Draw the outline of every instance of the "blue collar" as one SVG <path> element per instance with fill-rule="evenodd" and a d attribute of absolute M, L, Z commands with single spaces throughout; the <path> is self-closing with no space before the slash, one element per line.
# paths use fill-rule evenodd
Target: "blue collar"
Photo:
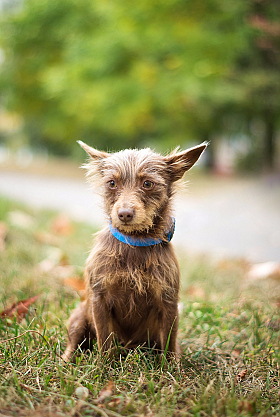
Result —
<path fill-rule="evenodd" d="M 118 229 L 113 227 L 111 221 L 111 219 L 109 223 L 110 230 L 113 236 L 120 241 L 126 244 L 133 246 L 145 247 L 150 246 L 156 245 L 162 243 L 166 243 L 170 242 L 173 236 L 175 229 L 175 218 L 172 217 L 172 224 L 169 231 L 166 232 L 166 239 L 162 239 L 156 238 L 158 239 L 148 238 L 136 238 L 129 235 L 122 234 Z"/>

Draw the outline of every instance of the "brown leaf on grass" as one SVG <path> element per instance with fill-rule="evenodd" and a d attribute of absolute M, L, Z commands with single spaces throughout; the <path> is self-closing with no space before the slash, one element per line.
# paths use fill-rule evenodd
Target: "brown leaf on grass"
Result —
<path fill-rule="evenodd" d="M 13 317 L 16 316 L 18 321 L 19 321 L 24 318 L 27 313 L 28 313 L 30 305 L 31 305 L 39 298 L 40 294 L 36 295 L 36 296 L 23 300 L 17 302 L 12 304 L 12 306 L 7 308 L 3 311 L 0 313 L 1 318 Z"/>
<path fill-rule="evenodd" d="M 38 264 L 39 268 L 42 272 L 48 272 L 57 265 L 59 265 L 61 259 L 64 255 L 63 251 L 59 248 L 55 247 L 49 247 L 47 251 L 47 257 Z"/>
<path fill-rule="evenodd" d="M 241 350 L 239 349 L 234 349 L 231 353 L 232 360 L 233 359 L 235 360 L 239 359 L 241 352 Z"/>
<path fill-rule="evenodd" d="M 94 402 L 97 404 L 102 404 L 105 400 L 113 395 L 114 388 L 114 384 L 112 380 L 110 380 L 106 386 L 100 390 L 99 394 L 97 398 Z"/>
<path fill-rule="evenodd" d="M 83 280 L 79 277 L 69 277 L 64 279 L 64 283 L 74 289 L 78 292 L 86 290 L 85 289 L 85 281 Z"/>
<path fill-rule="evenodd" d="M 0 252 L 4 251 L 5 249 L 5 241 L 7 234 L 8 230 L 8 226 L 4 222 L 0 222 Z"/>
<path fill-rule="evenodd" d="M 66 254 L 63 254 L 58 264 L 60 266 L 70 266 L 70 263 L 68 258 Z"/>
<path fill-rule="evenodd" d="M 206 297 L 206 294 L 203 288 L 196 286 L 192 285 L 194 286 L 190 286 L 185 290 L 186 294 L 194 298 L 203 299 L 207 298 Z"/>
<path fill-rule="evenodd" d="M 26 390 L 31 393 L 32 391 L 32 390 L 28 385 L 21 383 L 19 383 L 20 387 Z M 2 414 L 0 414 L 0 417 L 2 417 Z"/>
<path fill-rule="evenodd" d="M 51 246 L 59 246 L 61 243 L 61 241 L 59 237 L 52 234 L 48 232 L 42 231 L 44 232 L 35 232 L 34 234 L 34 238 L 40 243 L 45 244 Z"/>
<path fill-rule="evenodd" d="M 108 404 L 108 405 L 110 408 L 114 408 L 118 406 L 121 402 L 121 399 L 119 398 L 113 398 Z"/>
<path fill-rule="evenodd" d="M 248 261 L 245 259 L 232 259 L 222 258 L 224 259 L 219 259 L 216 264 L 216 268 L 220 271 L 226 272 L 234 270 L 239 269 L 245 273 L 248 269 Z"/>
<path fill-rule="evenodd" d="M 248 412 L 253 415 L 254 409 L 255 408 L 252 403 L 246 400 L 244 400 L 239 403 L 239 413 L 242 413 L 243 411 Z"/>
<path fill-rule="evenodd" d="M 64 215 L 58 215 L 53 221 L 51 225 L 51 231 L 56 234 L 66 236 L 71 234 L 72 232 L 73 234 L 73 227 L 72 223 L 68 217 Z"/>
<path fill-rule="evenodd" d="M 60 278 L 65 278 L 72 275 L 74 271 L 74 266 L 70 265 L 67 257 L 62 251 L 62 250 L 56 247 L 50 247 L 48 251 L 48 256 L 42 261 L 38 265 L 38 271 L 45 273 L 49 273 Z"/>
<path fill-rule="evenodd" d="M 85 281 L 79 277 L 77 277 L 73 276 L 75 277 L 70 277 L 64 278 L 64 280 L 63 281 L 66 286 L 70 287 L 76 291 L 80 296 L 83 301 L 85 297 L 85 291 L 86 287 L 85 285 Z"/>
<path fill-rule="evenodd" d="M 246 369 L 242 370 L 235 378 L 235 381 L 238 382 L 240 382 L 244 380 L 246 376 L 248 371 L 246 370 L 248 369 Z"/>

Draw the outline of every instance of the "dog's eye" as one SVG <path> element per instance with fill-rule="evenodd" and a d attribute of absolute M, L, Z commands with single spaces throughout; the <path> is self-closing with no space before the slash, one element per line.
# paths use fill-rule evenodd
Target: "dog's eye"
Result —
<path fill-rule="evenodd" d="M 152 181 L 146 180 L 145 180 L 143 184 L 143 188 L 149 190 L 151 190 L 153 188 L 154 184 Z"/>
<path fill-rule="evenodd" d="M 110 189 L 114 189 L 118 187 L 117 186 L 114 180 L 110 180 L 109 182 L 108 180 L 108 186 Z"/>

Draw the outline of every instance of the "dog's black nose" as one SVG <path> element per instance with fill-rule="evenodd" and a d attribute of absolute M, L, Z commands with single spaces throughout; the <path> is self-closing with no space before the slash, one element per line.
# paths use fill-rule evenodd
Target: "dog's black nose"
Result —
<path fill-rule="evenodd" d="M 132 220 L 134 216 L 134 211 L 132 209 L 126 208 L 122 208 L 118 210 L 118 216 L 120 220 L 126 223 L 132 221 Z"/>

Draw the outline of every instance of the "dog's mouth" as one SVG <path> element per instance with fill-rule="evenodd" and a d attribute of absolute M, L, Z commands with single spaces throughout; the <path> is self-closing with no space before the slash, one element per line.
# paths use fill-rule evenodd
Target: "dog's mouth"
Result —
<path fill-rule="evenodd" d="M 153 223 L 152 219 L 147 219 L 137 218 L 137 216 L 136 216 L 130 221 L 121 221 L 118 216 L 117 218 L 113 216 L 112 216 L 110 220 L 112 224 L 113 227 L 117 229 L 122 233 L 131 235 L 136 234 L 147 234 L 152 227 L 153 227 Z"/>
<path fill-rule="evenodd" d="M 149 212 L 148 215 L 146 210 L 140 205 L 140 207 L 135 205 L 114 206 L 110 214 L 111 214 L 111 222 L 113 227 L 118 229 L 122 233 L 131 235 L 134 234 L 147 234 L 153 226 L 154 213 Z"/>
<path fill-rule="evenodd" d="M 141 224 L 133 223 L 135 224 L 127 223 L 120 223 L 116 224 L 112 223 L 113 225 L 113 227 L 115 227 L 121 232 L 125 234 L 130 234 L 145 233 L 143 232 L 148 233 L 149 227 L 147 224 Z"/>

